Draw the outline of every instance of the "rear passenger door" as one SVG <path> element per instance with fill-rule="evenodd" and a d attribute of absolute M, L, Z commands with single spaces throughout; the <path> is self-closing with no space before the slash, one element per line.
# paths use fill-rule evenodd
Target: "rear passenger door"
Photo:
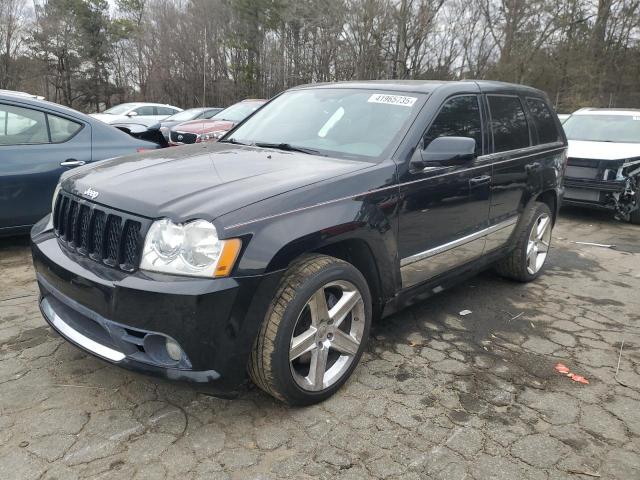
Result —
<path fill-rule="evenodd" d="M 8 103 L 0 103 L 0 230 L 18 227 L 26 227 L 32 225 L 50 212 L 52 195 L 61 173 L 70 168 L 91 161 L 91 130 L 89 125 L 74 119 L 28 107 Z"/>
<path fill-rule="evenodd" d="M 490 93 L 484 96 L 488 112 L 491 143 L 491 154 L 484 159 L 493 165 L 489 219 L 490 232 L 487 238 L 485 253 L 505 245 L 530 196 L 540 189 L 541 166 L 537 161 L 535 153 L 532 148 L 532 134 L 522 98 L 515 94 Z"/>

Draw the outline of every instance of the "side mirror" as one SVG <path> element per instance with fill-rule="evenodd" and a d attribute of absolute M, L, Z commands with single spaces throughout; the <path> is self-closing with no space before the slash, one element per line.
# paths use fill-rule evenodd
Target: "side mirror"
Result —
<path fill-rule="evenodd" d="M 125 115 L 129 117 L 134 117 L 138 115 L 139 114 L 135 111 L 132 111 L 128 113 Z"/>
<path fill-rule="evenodd" d="M 449 166 L 460 165 L 471 161 L 476 158 L 476 143 L 473 138 L 465 137 L 452 137 L 439 137 L 435 139 L 428 145 L 426 149 L 417 149 L 411 161 L 412 166 L 417 169 L 422 169 L 428 166 Z"/>

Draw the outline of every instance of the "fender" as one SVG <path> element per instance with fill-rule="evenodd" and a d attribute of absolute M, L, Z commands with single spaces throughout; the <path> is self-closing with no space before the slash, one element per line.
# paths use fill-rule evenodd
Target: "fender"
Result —
<path fill-rule="evenodd" d="M 323 182 L 286 195 L 282 198 L 275 197 L 224 216 L 216 220 L 216 224 L 222 224 L 225 238 L 242 237 L 244 246 L 233 276 L 259 275 L 284 269 L 295 259 L 305 253 L 329 249 L 333 246 L 350 242 L 367 248 L 375 264 L 379 277 L 382 297 L 388 298 L 394 295 L 400 283 L 397 247 L 399 191 L 395 179 L 395 164 L 385 163 L 374 166 L 365 175 L 361 172 L 357 179 L 350 177 L 332 181 L 331 188 L 327 189 Z M 284 205 L 297 205 L 288 210 Z M 260 217 L 260 212 L 270 213 Z"/>

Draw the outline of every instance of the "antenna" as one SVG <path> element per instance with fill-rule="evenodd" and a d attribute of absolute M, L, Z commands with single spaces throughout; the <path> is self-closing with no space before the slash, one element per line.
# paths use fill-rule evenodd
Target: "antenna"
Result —
<path fill-rule="evenodd" d="M 205 107 L 206 99 L 206 71 L 207 49 L 207 27 L 205 24 L 204 39 L 204 45 L 203 68 L 203 88 L 202 103 L 202 107 Z"/>

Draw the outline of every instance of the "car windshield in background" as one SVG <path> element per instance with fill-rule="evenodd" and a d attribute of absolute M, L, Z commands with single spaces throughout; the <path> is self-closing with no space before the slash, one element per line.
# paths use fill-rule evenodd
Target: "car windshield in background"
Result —
<path fill-rule="evenodd" d="M 289 150 L 312 151 L 339 157 L 379 157 L 391 143 L 398 133 L 403 131 L 423 95 L 411 93 L 382 93 L 378 91 L 355 89 L 309 89 L 287 92 L 275 99 L 243 124 L 232 134 L 232 141 L 248 144 L 267 145 Z"/>
<path fill-rule="evenodd" d="M 198 108 L 196 109 L 190 109 L 179 112 L 165 119 L 164 121 L 177 121 L 181 122 L 191 120 L 197 117 L 204 109 Z"/>
<path fill-rule="evenodd" d="M 125 103 L 126 104 L 121 104 L 113 107 L 104 111 L 103 113 L 105 114 L 118 115 L 124 114 L 132 108 L 133 104 L 129 104 Z"/>
<path fill-rule="evenodd" d="M 243 102 L 232 105 L 212 117 L 213 120 L 223 120 L 238 123 L 245 119 L 249 115 L 260 107 L 265 102 Z"/>
<path fill-rule="evenodd" d="M 640 115 L 573 115 L 566 120 L 563 125 L 566 135 L 569 140 L 577 140 L 607 142 L 632 143 L 640 143 Z"/>

